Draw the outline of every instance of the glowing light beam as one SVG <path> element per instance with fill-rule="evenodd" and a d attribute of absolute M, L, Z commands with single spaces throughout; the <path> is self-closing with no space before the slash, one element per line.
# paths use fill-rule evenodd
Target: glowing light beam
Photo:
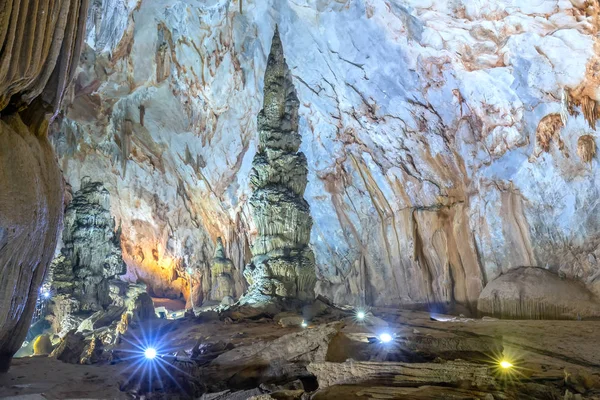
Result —
<path fill-rule="evenodd" d="M 165 385 L 173 386 L 180 390 L 185 391 L 178 382 L 182 377 L 191 379 L 191 376 L 172 362 L 167 355 L 175 353 L 178 349 L 171 346 L 165 332 L 161 329 L 151 325 L 146 326 L 140 325 L 138 329 L 130 328 L 122 338 L 126 345 L 118 351 L 129 356 L 120 358 L 124 364 L 123 373 L 129 375 L 123 387 L 139 387 L 142 393 L 150 393 L 160 385 L 161 390 L 165 390 Z"/>
<path fill-rule="evenodd" d="M 144 355 L 147 359 L 152 360 L 157 357 L 157 352 L 155 348 L 151 347 L 150 347 L 146 349 L 145 348 Z"/>
<path fill-rule="evenodd" d="M 378 338 L 379 338 L 380 342 L 384 343 L 388 343 L 392 341 L 393 339 L 392 335 L 391 335 L 388 333 L 384 333 L 380 334 Z"/>

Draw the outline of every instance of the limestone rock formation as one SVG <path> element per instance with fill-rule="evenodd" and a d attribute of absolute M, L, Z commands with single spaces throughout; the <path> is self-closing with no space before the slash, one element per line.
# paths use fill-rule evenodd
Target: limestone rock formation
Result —
<path fill-rule="evenodd" d="M 56 294 L 52 300 L 51 308 L 56 319 L 55 326 L 60 331 L 73 328 L 63 321 L 80 312 L 87 313 L 102 311 L 114 302 L 111 296 L 111 280 L 126 272 L 126 266 L 122 258 L 120 242 L 120 232 L 116 227 L 110 212 L 110 199 L 108 191 L 101 184 L 84 178 L 80 190 L 76 192 L 65 213 L 65 220 L 62 239 L 63 245 L 60 254 L 51 266 L 52 290 Z"/>
<path fill-rule="evenodd" d="M 478 302 L 478 310 L 484 314 L 502 318 L 517 319 L 569 319 L 596 318 L 600 317 L 600 300 L 582 284 L 559 276 L 541 268 L 524 267 L 509 271 L 489 283 L 482 292 Z"/>
<path fill-rule="evenodd" d="M 298 152 L 301 142 L 301 137 L 298 132 L 298 113 L 299 103 L 289 70 L 284 57 L 282 45 L 277 27 L 273 38 L 264 79 L 264 106 L 258 116 L 259 141 L 257 153 L 253 161 L 250 180 L 254 191 L 250 201 L 254 221 L 259 235 L 252 245 L 252 264 L 243 272 L 250 286 L 243 300 L 248 303 L 268 301 L 271 297 L 292 298 L 304 301 L 314 298 L 314 286 L 316 281 L 314 256 L 309 246 L 312 223 L 309 205 L 303 197 L 307 182 L 307 161 L 303 153 Z"/>
<path fill-rule="evenodd" d="M 223 301 L 223 299 L 235 297 L 235 283 L 233 277 L 234 266 L 232 261 L 226 257 L 222 239 L 217 237 L 217 243 L 214 256 L 211 262 L 211 277 L 212 281 L 211 290 L 211 300 Z"/>
<path fill-rule="evenodd" d="M 482 289 L 498 276 L 522 265 L 539 266 L 580 281 L 600 295 L 600 224 L 594 211 L 600 174 L 590 141 L 578 151 L 579 137 L 595 134 L 590 123 L 597 113 L 597 5 L 590 1 L 531 2 L 458 0 L 453 2 L 364 0 L 343 2 L 331 0 L 301 2 L 288 0 L 245 1 L 242 15 L 227 1 L 212 1 L 199 8 L 197 0 L 167 2 L 96 0 L 88 22 L 84 53 L 73 89 L 73 103 L 64 109 L 64 121 L 52 138 L 67 181 L 77 190 L 81 177 L 88 175 L 105 183 L 113 198 L 113 214 L 123 225 L 123 250 L 131 281 L 140 278 L 159 297 L 189 296 L 185 266 L 197 268 L 198 289 L 207 300 L 211 291 L 210 265 L 217 236 L 223 238 L 235 267 L 234 278 L 238 294 L 244 292 L 242 270 L 252 257 L 250 246 L 256 235 L 249 208 L 251 163 L 257 151 L 255 117 L 262 107 L 263 75 L 274 28 L 277 23 L 299 101 L 301 148 L 307 159 L 309 181 L 305 193 L 313 223 L 310 238 L 319 279 L 315 291 L 341 304 L 406 305 L 443 310 L 457 305 L 474 312 Z M 537 125 L 550 119 L 554 127 L 547 153 L 536 141 Z M 295 169 L 287 169 L 286 179 L 297 182 Z M 264 173 L 255 179 L 271 179 Z"/>
<path fill-rule="evenodd" d="M 61 174 L 48 139 L 48 123 L 57 113 L 68 85 L 77 67 L 87 11 L 88 0 L 14 0 L 0 3 L 0 304 L 0 372 L 7 370 L 13 354 L 19 349 L 31 322 L 38 290 L 55 249 L 63 213 L 63 187 Z"/>

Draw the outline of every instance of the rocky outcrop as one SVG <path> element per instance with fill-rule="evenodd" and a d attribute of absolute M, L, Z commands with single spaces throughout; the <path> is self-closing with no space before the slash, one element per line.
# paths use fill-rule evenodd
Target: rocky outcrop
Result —
<path fill-rule="evenodd" d="M 237 389 L 247 385 L 249 380 L 258 378 L 273 382 L 284 382 L 298 379 L 292 375 L 297 374 L 304 378 L 309 376 L 304 366 L 311 362 L 325 361 L 331 340 L 338 334 L 344 323 L 339 322 L 333 322 L 328 324 L 320 325 L 314 328 L 288 334 L 268 342 L 259 341 L 250 345 L 237 347 L 220 355 L 210 362 L 200 373 L 201 378 L 214 390 L 218 390 L 219 386 Z M 227 381 L 227 386 L 221 384 Z"/>
<path fill-rule="evenodd" d="M 600 300 L 582 284 L 559 276 L 541 268 L 524 267 L 509 271 L 489 283 L 482 292 L 478 302 L 478 309 L 481 313 L 501 318 L 516 319 L 571 319 L 594 318 L 600 317 Z"/>
<path fill-rule="evenodd" d="M 66 323 L 65 319 L 72 318 L 75 314 L 102 311 L 114 302 L 110 286 L 111 281 L 126 272 L 126 266 L 122 258 L 120 243 L 120 231 L 116 229 L 115 222 L 110 213 L 110 198 L 108 192 L 101 183 L 84 179 L 80 190 L 76 192 L 65 213 L 65 220 L 62 238 L 63 244 L 60 254 L 53 262 L 51 268 L 52 290 L 55 294 L 50 308 L 55 317 L 54 326 L 59 331 L 73 328 L 72 324 Z"/>
<path fill-rule="evenodd" d="M 342 363 L 320 362 L 308 364 L 308 371 L 317 377 L 320 389 L 339 384 L 357 384 L 367 382 L 376 382 L 382 386 L 394 386 L 411 385 L 416 386 L 428 384 L 445 384 L 449 386 L 457 386 L 466 382 L 466 386 L 478 389 L 486 389 L 490 387 L 499 386 L 499 382 L 494 378 L 493 367 L 483 364 L 470 363 L 462 361 L 452 361 L 441 363 L 420 364 L 416 363 L 403 363 L 358 362 L 351 360 Z"/>
<path fill-rule="evenodd" d="M 228 297 L 235 298 L 235 282 L 233 278 L 234 266 L 232 261 L 226 257 L 222 239 L 217 237 L 217 243 L 214 256 L 211 262 L 211 277 L 212 281 L 211 296 L 211 300 L 221 301 Z"/>
<path fill-rule="evenodd" d="M 63 180 L 48 139 L 48 123 L 56 114 L 77 66 L 82 39 L 82 31 L 87 13 L 87 0 L 61 0 L 50 2 L 43 0 L 15 0 L 0 3 L 0 266 L 0 372 L 7 369 L 13 354 L 19 349 L 31 322 L 38 290 L 55 249 L 63 213 Z"/>
<path fill-rule="evenodd" d="M 252 264 L 246 267 L 244 275 L 249 284 L 248 292 L 242 301 L 250 303 L 270 301 L 273 297 L 298 299 L 304 301 L 314 298 L 314 286 L 316 281 L 314 257 L 309 245 L 312 222 L 309 205 L 303 197 L 307 182 L 307 163 L 305 155 L 298 151 L 301 143 L 301 137 L 298 132 L 298 113 L 299 103 L 290 72 L 285 60 L 279 33 L 276 28 L 272 42 L 264 79 L 264 107 L 258 115 L 259 140 L 257 153 L 253 160 L 250 181 L 254 192 L 249 201 L 258 234 L 252 245 Z"/>

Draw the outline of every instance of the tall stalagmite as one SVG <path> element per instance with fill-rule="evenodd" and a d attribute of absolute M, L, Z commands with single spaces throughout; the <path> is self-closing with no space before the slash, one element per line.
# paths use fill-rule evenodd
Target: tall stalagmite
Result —
<path fill-rule="evenodd" d="M 55 249 L 63 212 L 63 186 L 61 173 L 47 137 L 48 123 L 56 114 L 67 87 L 76 69 L 87 13 L 88 0 L 12 0 L 0 2 L 0 260 L 0 372 L 7 370 L 13 355 L 20 347 L 29 327 L 40 285 Z"/>
<path fill-rule="evenodd" d="M 287 64 L 284 58 L 282 44 L 277 28 L 273 38 L 264 79 L 264 105 L 258 116 L 259 142 L 251 173 L 251 184 L 254 191 L 250 201 L 254 221 L 259 234 L 252 247 L 252 262 L 243 273 L 250 286 L 242 302 L 253 303 L 267 302 L 276 297 L 304 300 L 313 299 L 316 279 L 313 252 L 308 246 L 312 224 L 309 205 L 303 197 L 307 182 L 307 160 L 303 153 L 298 152 L 301 142 L 301 137 L 298 132 L 298 115 L 299 103 Z"/>
<path fill-rule="evenodd" d="M 123 260 L 120 239 L 120 233 L 110 212 L 110 200 L 109 193 L 100 182 L 93 182 L 87 177 L 82 180 L 80 190 L 75 193 L 73 199 L 65 211 L 64 228 L 62 237 L 63 245 L 60 254 L 52 263 L 52 291 L 54 295 L 51 308 L 55 317 L 59 319 L 55 325 L 64 328 L 64 318 L 71 318 L 71 314 L 82 313 L 81 320 L 89 313 L 102 310 L 111 304 L 110 281 L 126 273 L 126 266 Z"/>
<path fill-rule="evenodd" d="M 226 257 L 223 243 L 221 238 L 219 236 L 215 249 L 215 253 L 211 263 L 211 300 L 216 300 L 221 301 L 228 297 L 234 298 L 235 294 L 235 283 L 232 276 L 234 268 L 234 264 L 230 259 Z"/>

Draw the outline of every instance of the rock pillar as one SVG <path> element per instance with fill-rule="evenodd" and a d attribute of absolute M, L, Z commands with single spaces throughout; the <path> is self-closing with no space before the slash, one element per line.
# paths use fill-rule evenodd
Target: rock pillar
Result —
<path fill-rule="evenodd" d="M 312 223 L 309 205 L 303 197 L 307 182 L 307 159 L 299 150 L 301 138 L 298 132 L 298 115 L 299 103 L 288 67 L 285 60 L 281 41 L 277 29 L 273 38 L 264 80 L 264 105 L 258 116 L 259 142 L 251 173 L 251 184 L 254 191 L 250 199 L 252 215 L 259 234 L 251 248 L 253 257 L 252 262 L 243 273 L 249 284 L 249 289 L 242 302 L 257 303 L 267 302 L 274 298 L 288 298 L 309 301 L 313 298 L 316 279 L 313 253 L 309 246 Z"/>

